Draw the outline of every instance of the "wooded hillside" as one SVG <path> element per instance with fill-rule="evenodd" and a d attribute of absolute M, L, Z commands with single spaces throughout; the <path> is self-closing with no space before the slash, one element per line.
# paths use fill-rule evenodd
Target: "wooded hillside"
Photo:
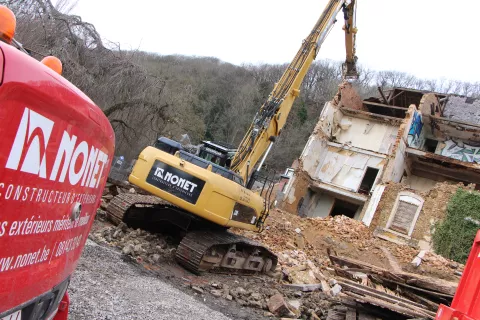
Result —
<path fill-rule="evenodd" d="M 64 67 L 64 76 L 91 97 L 109 118 L 116 133 L 117 155 L 123 155 L 128 159 L 134 159 L 142 148 L 153 143 L 158 136 L 162 135 L 179 140 L 182 134 L 187 134 L 194 144 L 206 139 L 237 144 L 242 138 L 255 113 L 280 77 L 286 65 L 251 65 L 237 66 L 207 57 L 163 56 L 157 54 L 134 51 L 122 51 L 117 44 L 103 41 L 93 25 L 82 21 L 81 17 L 68 15 L 68 1 L 60 1 L 55 9 L 50 0 L 0 0 L 0 4 L 4 4 L 13 9 L 17 17 L 17 31 L 16 38 L 31 50 L 34 57 L 41 59 L 43 55 L 55 55 L 62 60 Z M 341 80 L 340 63 L 331 61 L 319 60 L 310 69 L 303 84 L 301 94 L 294 106 L 285 129 L 266 163 L 281 171 L 298 157 L 318 118 L 324 104 L 333 97 Z M 377 86 L 385 87 L 398 86 L 475 96 L 480 96 L 480 83 L 471 83 L 442 80 L 422 80 L 401 72 L 391 71 L 378 72 L 361 68 L 361 77 L 355 84 L 362 96 L 375 95 Z"/>

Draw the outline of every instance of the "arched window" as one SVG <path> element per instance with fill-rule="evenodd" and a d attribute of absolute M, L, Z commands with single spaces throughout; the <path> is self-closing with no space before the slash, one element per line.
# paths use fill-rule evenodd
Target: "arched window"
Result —
<path fill-rule="evenodd" d="M 397 197 L 397 199 L 389 219 L 387 223 L 387 229 L 409 236 L 413 233 L 414 227 L 419 215 L 423 205 L 424 201 L 421 197 L 413 193 L 409 192 L 400 192 Z"/>

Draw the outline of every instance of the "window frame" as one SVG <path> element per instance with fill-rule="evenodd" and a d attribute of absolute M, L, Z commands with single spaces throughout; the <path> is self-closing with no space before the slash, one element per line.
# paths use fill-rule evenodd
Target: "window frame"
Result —
<path fill-rule="evenodd" d="M 424 199 L 420 196 L 411 192 L 402 191 L 398 193 L 393 209 L 390 214 L 390 216 L 387 222 L 386 227 L 388 231 L 400 236 L 410 238 L 414 230 L 417 221 L 424 204 Z M 403 201 L 417 206 L 417 209 L 413 218 L 409 229 L 407 234 L 406 234 L 393 230 L 390 228 L 394 220 L 396 212 L 397 212 L 400 201 Z M 410 197 L 419 202 L 418 204 L 413 201 L 407 201 L 400 199 L 403 197 Z"/>

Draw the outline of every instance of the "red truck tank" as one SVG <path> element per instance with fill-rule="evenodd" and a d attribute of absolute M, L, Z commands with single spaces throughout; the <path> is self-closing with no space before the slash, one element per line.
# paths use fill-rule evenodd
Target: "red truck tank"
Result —
<path fill-rule="evenodd" d="M 71 276 L 78 262 L 100 202 L 114 152 L 114 132 L 108 120 L 100 109 L 82 92 L 56 72 L 11 45 L 0 41 L 0 320 L 41 319 L 67 319 L 68 309 L 68 295 L 66 291 Z"/>

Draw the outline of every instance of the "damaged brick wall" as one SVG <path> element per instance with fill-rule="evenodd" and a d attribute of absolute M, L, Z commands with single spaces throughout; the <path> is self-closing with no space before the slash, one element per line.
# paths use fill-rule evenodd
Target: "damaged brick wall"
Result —
<path fill-rule="evenodd" d="M 431 242 L 431 234 L 433 227 L 437 221 L 441 220 L 445 217 L 448 203 L 450 199 L 459 188 L 472 189 L 472 186 L 466 187 L 461 183 L 455 184 L 444 182 L 436 184 L 434 188 L 427 192 L 420 192 L 410 188 L 402 183 L 395 183 L 391 182 L 386 185 L 385 190 L 379 203 L 370 227 L 373 232 L 378 227 L 385 228 L 389 219 L 396 202 L 398 194 L 403 191 L 411 192 L 423 198 L 425 201 L 419 215 L 411 237 L 417 240 Z"/>
<path fill-rule="evenodd" d="M 413 105 L 411 105 L 406 113 L 406 115 L 401 124 L 397 133 L 396 139 L 391 152 L 388 156 L 388 163 L 384 170 L 382 177 L 382 182 L 390 182 L 388 181 L 400 182 L 404 172 L 406 168 L 406 162 L 405 153 L 408 131 L 411 125 L 412 119 L 412 115 L 416 107 Z"/>
<path fill-rule="evenodd" d="M 306 194 L 307 194 L 311 179 L 307 173 L 302 169 L 302 165 L 300 164 L 299 168 L 296 170 L 292 179 L 294 179 L 291 186 L 285 199 L 281 205 L 281 209 L 293 214 L 298 214 L 298 208 L 301 204 L 300 201 L 305 198 Z"/>

